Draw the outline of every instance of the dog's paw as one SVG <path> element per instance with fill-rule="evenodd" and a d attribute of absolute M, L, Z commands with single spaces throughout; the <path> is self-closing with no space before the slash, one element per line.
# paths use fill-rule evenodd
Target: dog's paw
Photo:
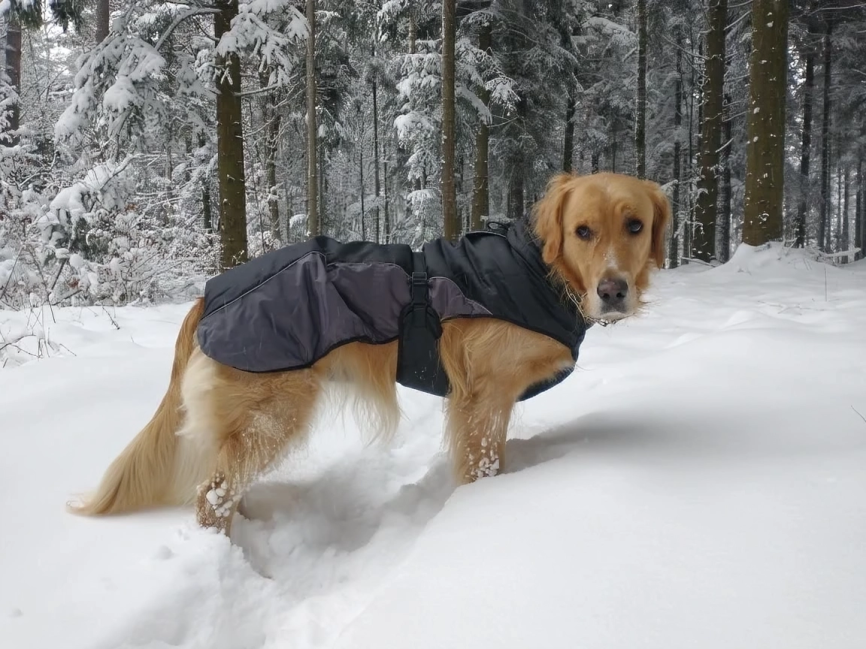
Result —
<path fill-rule="evenodd" d="M 212 480 L 199 486 L 196 512 L 199 525 L 208 528 L 214 528 L 227 532 L 231 518 L 241 498 L 239 494 L 233 494 L 228 482 L 222 472 L 214 475 Z"/>

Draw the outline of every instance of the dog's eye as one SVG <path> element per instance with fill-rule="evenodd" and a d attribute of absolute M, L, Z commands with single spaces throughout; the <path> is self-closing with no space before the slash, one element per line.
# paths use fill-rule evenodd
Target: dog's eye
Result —
<path fill-rule="evenodd" d="M 631 219 L 627 221 L 626 226 L 629 232 L 636 234 L 642 231 L 643 227 L 643 223 L 637 219 Z"/>
<path fill-rule="evenodd" d="M 592 235 L 592 230 L 587 226 L 583 225 L 576 228 L 576 235 L 583 240 L 587 240 L 591 239 Z"/>

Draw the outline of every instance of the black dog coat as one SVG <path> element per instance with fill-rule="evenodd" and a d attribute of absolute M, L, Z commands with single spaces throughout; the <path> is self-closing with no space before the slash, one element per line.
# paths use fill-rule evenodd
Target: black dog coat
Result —
<path fill-rule="evenodd" d="M 356 341 L 377 345 L 399 340 L 397 381 L 405 386 L 439 396 L 446 396 L 450 386 L 437 351 L 442 321 L 454 318 L 493 317 L 550 337 L 570 348 L 575 364 L 587 327 L 575 305 L 552 283 L 525 218 L 508 225 L 468 234 L 454 244 L 441 238 L 425 244 L 419 254 L 402 244 L 344 243 L 322 236 L 276 250 L 210 279 L 205 286 L 205 310 L 197 331 L 199 347 L 207 356 L 223 364 L 249 372 L 267 372 L 307 368 L 339 346 Z M 527 399 L 561 382 L 573 369 L 573 365 L 548 381 L 531 386 L 520 398 Z"/>

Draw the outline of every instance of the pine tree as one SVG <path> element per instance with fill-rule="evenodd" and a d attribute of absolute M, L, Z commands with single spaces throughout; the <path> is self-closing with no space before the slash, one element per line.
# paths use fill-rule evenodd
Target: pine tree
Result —
<path fill-rule="evenodd" d="M 640 178 L 646 178 L 646 111 L 647 99 L 646 95 L 647 53 L 647 25 L 646 0 L 637 0 L 638 46 L 637 95 L 635 134 L 636 160 L 636 175 Z"/>
<path fill-rule="evenodd" d="M 787 79 L 788 0 L 754 0 L 752 10 L 752 53 L 750 61 L 750 87 L 747 120 L 748 125 L 747 168 L 743 233 L 743 241 L 750 245 L 760 245 L 782 237 L 784 177 L 785 107 Z"/>
<path fill-rule="evenodd" d="M 279 201 L 277 189 L 277 163 L 281 117 L 278 107 L 278 103 L 280 96 L 277 91 L 266 92 L 262 104 L 262 118 L 265 128 L 265 140 L 264 144 L 265 156 L 265 170 L 268 211 L 271 239 L 275 247 L 279 247 L 282 240 L 282 232 Z M 260 73 L 260 85 L 263 90 L 267 89 L 274 71 L 269 68 Z"/>
<path fill-rule="evenodd" d="M 11 87 L 20 95 L 21 81 L 21 60 L 22 56 L 21 47 L 21 24 L 17 15 L 13 12 L 9 18 L 6 37 L 6 73 Z M 6 133 L 3 133 L 3 138 L 9 146 L 16 146 L 20 141 L 19 131 L 20 121 L 20 107 L 17 97 L 12 103 L 9 110 L 9 115 L 6 121 Z"/>
<path fill-rule="evenodd" d="M 21 89 L 22 41 L 22 28 L 37 29 L 41 26 L 43 20 L 41 2 L 18 0 L 11 0 L 0 11 L 0 15 L 5 13 L 7 22 L 6 37 L 6 74 L 9 85 L 17 95 L 12 101 L 7 102 L 8 113 L 5 117 L 4 133 L 0 134 L 0 138 L 9 146 L 17 146 L 20 142 L 20 107 L 19 102 Z M 63 22 L 63 10 L 62 5 L 53 5 L 52 9 L 55 18 Z"/>
<path fill-rule="evenodd" d="M 814 52 L 813 23 L 809 25 L 809 38 L 805 45 L 805 74 L 803 90 L 800 169 L 800 197 L 795 224 L 795 240 L 794 245 L 801 248 L 806 245 L 807 236 L 806 223 L 808 210 L 812 137 L 812 126 L 815 50 Z"/>
<path fill-rule="evenodd" d="M 831 210 L 831 170 L 830 147 L 831 109 L 832 57 L 832 19 L 827 19 L 823 41 L 823 77 L 822 100 L 821 153 L 821 194 L 820 213 L 818 228 L 818 249 L 827 252 L 832 252 L 832 248 L 829 242 L 832 229 L 829 222 Z"/>
<path fill-rule="evenodd" d="M 487 119 L 481 119 L 476 136 L 475 146 L 476 152 L 474 168 L 474 181 L 471 220 L 471 229 L 476 231 L 482 229 L 482 218 L 489 214 L 489 168 L 488 164 L 489 148 L 489 128 Z M 478 42 L 478 49 L 485 54 L 491 55 L 492 25 L 488 19 L 479 29 Z M 478 97 L 489 111 L 490 105 L 490 91 L 483 86 L 478 89 Z"/>
<path fill-rule="evenodd" d="M 671 239 L 669 247 L 669 267 L 676 268 L 679 263 L 679 223 L 681 200 L 681 166 L 682 154 L 681 147 L 683 78 L 682 69 L 682 38 L 678 33 L 676 44 L 676 75 L 675 79 L 673 120 L 674 128 L 674 139 L 672 169 L 673 181 Z"/>
<path fill-rule="evenodd" d="M 96 44 L 100 43 L 108 37 L 110 28 L 110 0 L 97 0 L 96 13 L 96 23 L 95 40 Z"/>
<path fill-rule="evenodd" d="M 455 242 L 460 233 L 460 223 L 457 213 L 455 181 L 455 139 L 456 135 L 455 76 L 456 4 L 456 0 L 443 0 L 442 5 L 442 161 L 441 184 L 444 238 Z"/>
<path fill-rule="evenodd" d="M 219 227 L 222 245 L 221 256 L 221 267 L 227 270 L 248 260 L 246 208 L 246 179 L 244 161 L 243 119 L 241 97 L 241 69 L 239 56 L 235 51 L 224 55 L 217 54 L 215 65 L 218 75 L 217 98 L 218 167 L 220 202 L 220 214 Z M 233 19 L 238 16 L 238 0 L 217 0 L 216 5 L 219 10 L 214 16 L 214 32 L 217 40 L 230 31 Z"/>
<path fill-rule="evenodd" d="M 863 156 L 861 155 L 858 160 L 857 177 L 855 200 L 855 240 L 856 244 L 860 249 L 858 256 L 861 259 L 866 258 L 866 179 L 864 179 L 864 171 Z"/>
<path fill-rule="evenodd" d="M 698 184 L 698 194 L 695 212 L 696 228 L 692 244 L 694 257 L 707 263 L 716 257 L 716 223 L 718 216 L 719 165 L 723 116 L 723 104 L 725 61 L 725 37 L 727 22 L 727 0 L 709 0 L 709 27 L 706 37 L 706 57 L 704 74 L 700 166 L 701 175 Z"/>
<path fill-rule="evenodd" d="M 380 207 L 381 189 L 380 174 L 381 158 L 380 153 L 379 130 L 378 87 L 378 82 L 375 76 L 371 80 L 372 109 L 374 168 L 374 188 L 376 200 L 375 213 L 375 240 L 378 244 L 380 240 L 381 229 L 380 216 Z M 372 51 L 375 58 L 375 45 Z"/>
<path fill-rule="evenodd" d="M 306 57 L 306 107 L 307 167 L 307 236 L 318 236 L 321 232 L 318 204 L 318 194 L 319 190 L 317 156 L 318 151 L 317 110 L 317 89 L 315 56 L 316 46 L 316 0 L 306 0 L 306 14 L 308 27 Z"/>

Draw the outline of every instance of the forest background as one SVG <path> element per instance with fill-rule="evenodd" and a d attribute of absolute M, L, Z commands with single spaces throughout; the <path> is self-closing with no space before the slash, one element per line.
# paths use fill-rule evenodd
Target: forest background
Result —
<path fill-rule="evenodd" d="M 432 237 L 456 237 L 491 220 L 511 220 L 527 213 L 559 170 L 587 174 L 609 169 L 661 182 L 674 205 L 668 264 L 724 263 L 741 242 L 806 247 L 815 258 L 846 264 L 866 249 L 866 181 L 866 3 L 862 0 L 368 0 L 193 0 L 178 3 L 153 0 L 1 0 L 4 75 L 0 81 L 0 308 L 80 304 L 134 304 L 190 299 L 215 272 L 313 234 L 416 245 Z"/>

